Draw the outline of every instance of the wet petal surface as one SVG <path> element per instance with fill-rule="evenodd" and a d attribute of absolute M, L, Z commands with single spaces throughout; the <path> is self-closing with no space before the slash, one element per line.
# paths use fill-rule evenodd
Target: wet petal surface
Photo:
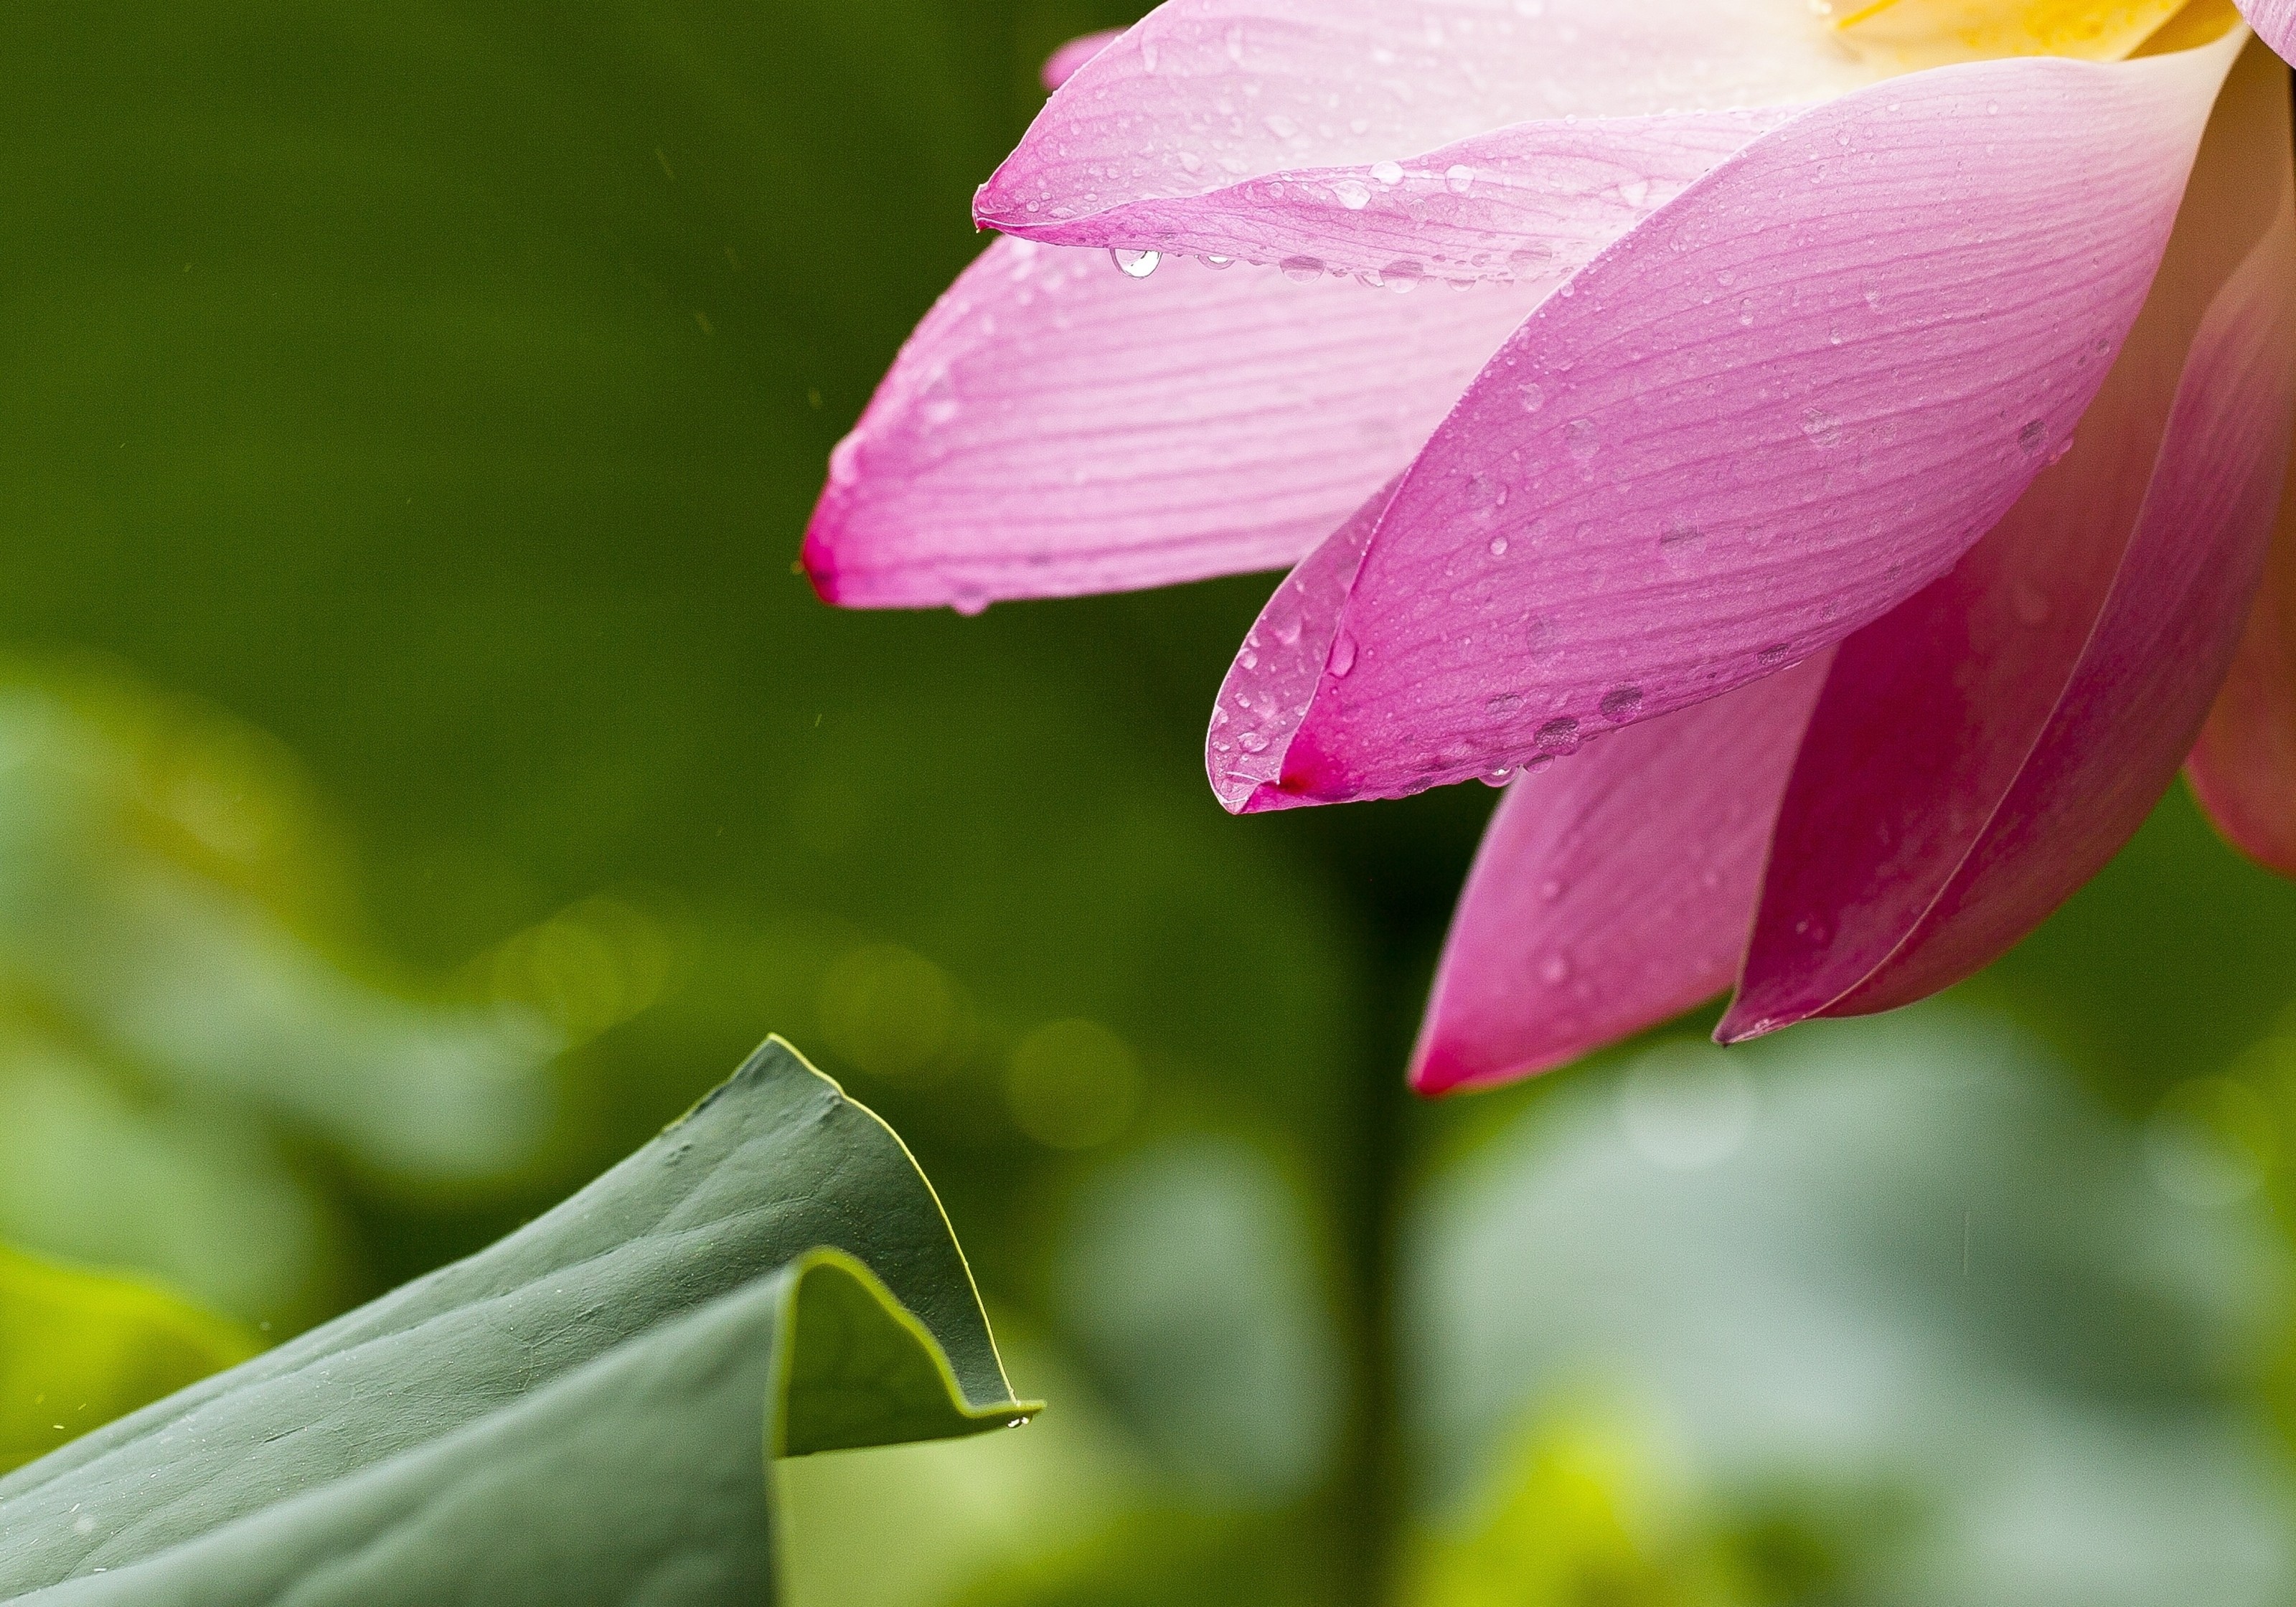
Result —
<path fill-rule="evenodd" d="M 1275 786 L 1310 801 L 1400 794 L 1574 749 L 1587 734 L 1699 701 L 1810 654 L 1880 616 L 1949 569 L 2064 447 L 2143 302 L 2219 79 L 2238 46 L 2109 65 L 2052 60 L 1981 63 L 1916 75 L 1817 107 L 1756 141 L 1626 237 L 1539 307 L 1477 379 L 1393 494 L 1339 603 L 1301 627 L 1325 645 L 1350 641 L 1348 674 L 1324 673 L 1293 729 L 1262 733 L 1283 751 Z"/>
<path fill-rule="evenodd" d="M 1779 799 L 1832 654 L 1826 652 L 1757 684 L 1622 732 L 1513 781 L 1493 817 L 1454 917 L 1413 1066 L 1414 1084 L 1423 1094 L 1488 1086 L 1539 1072 L 1677 1014 L 1726 989 L 1737 972 Z"/>
<path fill-rule="evenodd" d="M 1189 196 L 1138 200 L 1071 217 L 984 205 L 977 216 L 985 225 L 1049 243 L 1218 255 L 1281 265 L 1292 273 L 1357 273 L 1399 291 L 1434 277 L 1456 283 L 1542 276 L 1573 270 L 1725 158 L 1792 114 L 1788 108 L 1637 118 L 1527 123 L 1480 135 L 1401 161 L 1288 169 Z"/>
<path fill-rule="evenodd" d="M 2257 47 L 2228 85 L 2156 289 L 2073 449 L 1948 576 L 1841 647 L 1785 795 L 1740 994 L 1720 1031 L 1726 1040 L 1755 1035 L 1813 1015 L 1866 1013 L 1912 1001 L 1973 972 L 2027 932 L 2117 852 L 2173 779 L 2231 660 L 2262 562 L 2287 453 L 2296 374 L 2296 216 L 2291 213 L 2285 70 Z M 2277 160 L 2278 184 L 2259 185 L 2255 174 Z"/>
<path fill-rule="evenodd" d="M 1811 102 L 1872 80 L 1876 70 L 1857 61 L 1804 0 L 1545 0 L 1532 7 L 1507 0 L 1170 0 L 1074 73 L 980 194 L 980 217 L 1049 223 L 1144 201 L 1198 196 L 1256 177 L 1298 169 L 1398 162 L 1507 126 L 1566 118 L 1630 117 Z"/>
<path fill-rule="evenodd" d="M 1293 563 L 1410 460 L 1472 377 L 1546 290 L 1531 283 L 1400 297 L 1319 275 L 1298 283 L 1274 269 L 1166 260 L 1147 278 L 1129 278 L 1104 252 L 1068 250 L 1010 239 L 991 245 L 920 324 L 850 436 L 832 454 L 830 480 L 807 533 L 803 562 L 822 595 L 843 605 L 979 607 L 996 599 L 1065 595 L 1160 585 Z"/>

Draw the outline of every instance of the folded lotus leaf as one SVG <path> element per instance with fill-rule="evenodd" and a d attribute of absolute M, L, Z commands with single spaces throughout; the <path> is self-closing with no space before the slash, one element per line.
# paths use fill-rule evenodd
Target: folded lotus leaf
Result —
<path fill-rule="evenodd" d="M 36 1603 L 161 1603 L 181 1607 L 423 1603 L 695 1604 L 769 1600 L 774 1593 L 769 1456 L 964 1434 L 1022 1420 L 1036 1408 L 1013 1398 L 965 1264 L 931 1187 L 893 1132 L 776 1037 L 676 1125 L 558 1208 L 487 1250 L 78 1440 L 0 1480 L 0 1600 Z"/>

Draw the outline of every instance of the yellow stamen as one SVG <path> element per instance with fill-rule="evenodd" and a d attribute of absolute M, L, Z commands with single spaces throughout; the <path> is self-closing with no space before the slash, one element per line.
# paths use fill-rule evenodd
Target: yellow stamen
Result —
<path fill-rule="evenodd" d="M 2188 0 L 1812 0 L 1849 45 L 1876 64 L 1901 71 L 1961 61 L 2022 55 L 2057 55 L 2099 61 L 2120 61 L 2136 53 L 2185 8 Z M 2210 0 L 2199 0 L 2193 9 L 2216 11 Z"/>

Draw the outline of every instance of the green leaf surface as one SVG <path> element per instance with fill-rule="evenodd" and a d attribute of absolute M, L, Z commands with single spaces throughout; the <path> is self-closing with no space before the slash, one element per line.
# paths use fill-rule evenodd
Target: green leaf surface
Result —
<path fill-rule="evenodd" d="M 258 1348 L 253 1332 L 145 1283 L 50 1262 L 0 1245 L 0 1470 L 17 1466 L 56 1447 L 79 1431 L 124 1414 L 250 1356 Z"/>
<path fill-rule="evenodd" d="M 931 1190 L 891 1129 L 774 1038 L 731 1079 L 648 1146 L 554 1210 L 486 1250 L 87 1437 L 0 1481 L 0 1590 L 10 1602 L 181 1604 L 478 1603 L 699 1604 L 768 1600 L 773 1591 L 767 1456 L 964 1434 L 1021 1420 L 1036 1408 L 1013 1400 L 963 1258 Z"/>

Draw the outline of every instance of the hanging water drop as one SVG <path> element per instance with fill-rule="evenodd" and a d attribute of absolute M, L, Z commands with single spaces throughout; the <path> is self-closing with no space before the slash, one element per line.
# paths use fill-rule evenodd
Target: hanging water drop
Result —
<path fill-rule="evenodd" d="M 1110 256 L 1119 269 L 1128 276 L 1136 279 L 1145 279 L 1155 272 L 1161 261 L 1160 253 L 1152 250 L 1130 250 L 1119 248 L 1111 250 Z"/>

